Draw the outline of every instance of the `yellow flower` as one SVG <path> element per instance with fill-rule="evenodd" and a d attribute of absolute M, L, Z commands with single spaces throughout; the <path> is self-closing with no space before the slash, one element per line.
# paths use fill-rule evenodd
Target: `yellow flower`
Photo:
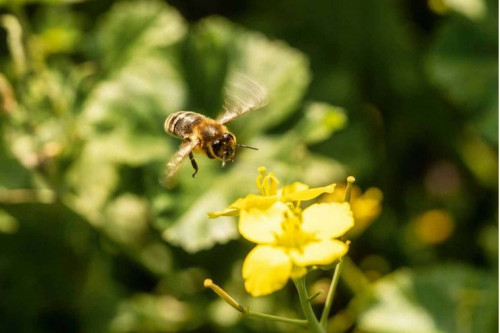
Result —
<path fill-rule="evenodd" d="M 354 228 L 349 232 L 349 236 L 355 237 L 362 233 L 381 213 L 382 209 L 382 205 L 383 195 L 380 189 L 374 187 L 367 189 L 363 194 L 358 186 L 353 186 L 351 194 L 351 207 L 356 224 Z M 344 200 L 345 185 L 338 185 L 334 193 L 323 196 L 320 201 L 323 202 L 343 202 Z"/>
<path fill-rule="evenodd" d="M 300 209 L 300 201 L 313 199 L 323 193 L 333 193 L 334 184 L 325 187 L 311 188 L 305 184 L 297 182 L 279 189 L 279 183 L 273 173 L 265 174 L 265 168 L 259 168 L 260 174 L 257 178 L 257 186 L 262 194 L 258 195 L 252 194 L 236 201 L 223 211 L 209 214 L 213 217 L 240 215 L 238 226 L 241 235 L 248 240 L 258 245 L 248 254 L 244 262 L 242 271 L 246 289 L 252 296 L 262 296 L 273 292 L 282 288 L 290 278 L 298 278 L 307 273 L 307 266 L 327 265 L 344 255 L 348 249 L 347 244 L 337 239 L 353 227 L 354 221 L 349 203 L 323 203 L 311 205 L 304 210 Z"/>
<path fill-rule="evenodd" d="M 277 202 L 263 213 L 257 209 L 242 211 L 239 223 L 239 229 L 242 236 L 258 245 L 248 254 L 243 265 L 243 275 L 246 290 L 253 296 L 260 296 L 268 294 L 280 289 L 285 285 L 289 278 L 299 278 L 308 272 L 306 267 L 317 265 L 328 265 L 345 254 L 349 246 L 336 238 L 340 237 L 355 224 L 348 203 L 331 203 L 313 204 L 302 211 L 300 208 L 294 208 L 282 202 Z"/>
<path fill-rule="evenodd" d="M 256 180 L 257 187 L 261 194 L 250 194 L 243 198 L 238 199 L 227 208 L 221 211 L 208 213 L 210 218 L 214 218 L 222 216 L 235 216 L 239 215 L 241 211 L 245 211 L 254 208 L 258 208 L 262 210 L 266 210 L 278 201 L 284 202 L 301 201 L 305 201 L 313 199 L 324 193 L 333 193 L 335 188 L 335 184 L 317 188 L 309 188 L 308 185 L 298 182 L 282 187 L 284 188 L 278 189 L 279 182 L 272 171 L 266 175 L 266 168 L 261 166 L 258 170 L 259 174 Z"/>

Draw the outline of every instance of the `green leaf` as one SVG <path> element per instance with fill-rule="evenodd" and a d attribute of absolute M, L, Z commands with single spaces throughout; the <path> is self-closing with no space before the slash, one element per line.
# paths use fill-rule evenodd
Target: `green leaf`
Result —
<path fill-rule="evenodd" d="M 100 215 L 100 211 L 117 185 L 119 180 L 117 167 L 106 158 L 106 151 L 102 151 L 99 142 L 89 142 L 82 151 L 80 156 L 73 164 L 66 174 L 67 183 L 73 187 L 76 196 L 69 198 L 72 207 L 91 221 L 96 221 Z"/>
<path fill-rule="evenodd" d="M 449 264 L 414 271 L 407 269 L 401 269 L 377 281 L 370 290 L 357 296 L 351 305 L 359 313 L 358 328 L 365 332 L 403 333 L 446 332 L 493 332 L 496 323 L 497 303 L 497 296 L 495 279 L 488 274 L 466 266 Z"/>
<path fill-rule="evenodd" d="M 308 60 L 303 54 L 280 41 L 273 41 L 257 33 L 238 34 L 236 45 L 239 55 L 234 62 L 234 70 L 246 74 L 267 88 L 269 105 L 263 109 L 247 116 L 251 119 L 240 119 L 236 121 L 237 130 L 244 136 L 251 136 L 277 125 L 283 121 L 294 112 L 299 110 L 300 103 L 310 82 L 310 73 Z"/>
<path fill-rule="evenodd" d="M 142 293 L 133 296 L 121 302 L 118 307 L 116 315 L 111 324 L 110 330 L 115 333 L 138 332 L 177 332 L 197 321 L 196 314 L 193 310 L 191 304 L 177 300 L 176 298 L 170 295 L 154 295 Z"/>
<path fill-rule="evenodd" d="M 211 17 L 202 21 L 196 28 L 194 35 L 189 40 L 185 64 L 192 95 L 190 99 L 194 101 L 204 101 L 205 106 L 200 106 L 193 101 L 192 104 L 208 111 L 210 116 L 214 117 L 222 104 L 220 91 L 223 85 L 219 80 L 228 74 L 229 79 L 233 72 L 245 74 L 267 89 L 269 102 L 268 106 L 244 116 L 230 124 L 239 137 L 251 137 L 278 124 L 299 108 L 299 103 L 310 81 L 310 75 L 307 58 L 303 54 L 280 41 L 273 41 L 258 33 L 248 31 L 219 17 Z"/>
<path fill-rule="evenodd" d="M 4 211 L 4 210 L 0 209 L 0 234 L 2 233 L 11 234 L 16 232 L 19 226 L 19 224 L 16 218 Z"/>
<path fill-rule="evenodd" d="M 130 62 L 128 66 L 118 71 L 112 78 L 97 85 L 86 101 L 80 121 L 80 126 L 85 134 L 89 131 L 113 130 L 117 126 L 124 126 L 131 130 L 153 133 L 163 133 L 163 122 L 168 113 L 178 109 L 183 105 L 184 93 L 183 84 L 180 77 L 166 57 L 152 57 L 136 59 Z M 94 127 L 94 129 L 84 128 L 88 126 Z"/>
<path fill-rule="evenodd" d="M 188 108 L 215 118 L 221 109 L 222 101 L 222 91 L 228 67 L 230 51 L 234 49 L 233 41 L 234 37 L 233 32 L 234 28 L 230 23 L 217 18 L 209 18 L 202 21 L 193 28 L 186 41 L 182 56 L 183 71 L 189 88 L 189 97 Z"/>
<path fill-rule="evenodd" d="M 75 51 L 82 46 L 82 42 L 83 30 L 81 25 L 82 21 L 82 17 L 76 12 L 71 11 L 69 6 L 46 6 L 41 8 L 41 13 L 37 14 L 43 19 L 36 23 L 40 32 L 33 38 L 40 44 L 36 46 L 40 53 L 47 55 L 59 53 L 70 53 Z"/>
<path fill-rule="evenodd" d="M 465 111 L 464 115 L 473 121 L 483 134 L 492 142 L 498 142 L 498 117 L 498 90 L 497 21 L 491 17 L 476 23 L 460 20 L 451 20 L 441 28 L 427 58 L 427 71 L 431 79 L 444 93 L 449 100 L 456 105 L 458 110 Z"/>
<path fill-rule="evenodd" d="M 477 0 L 455 1 L 446 0 L 441 2 L 437 2 L 438 12 L 442 11 L 446 11 L 450 9 L 465 16 L 466 17 L 471 20 L 478 20 L 482 19 L 485 15 L 487 10 L 487 7 L 484 0 Z M 433 3 L 429 1 L 429 6 L 432 8 Z M 443 6 L 442 8 L 439 6 Z"/>
<path fill-rule="evenodd" d="M 163 127 L 163 123 L 167 114 L 181 108 L 184 103 L 184 85 L 174 60 L 175 50 L 165 48 L 182 38 L 186 29 L 183 21 L 176 11 L 158 2 L 119 3 L 104 21 L 99 34 L 103 50 L 102 66 L 113 71 L 104 81 L 98 82 L 85 101 L 77 122 L 80 134 L 86 141 L 80 156 L 74 163 L 68 175 L 69 183 L 74 187 L 77 197 L 73 200 L 81 213 L 95 215 L 102 209 L 119 182 L 118 170 L 122 164 L 141 166 L 153 161 L 166 161 L 169 152 Z"/>
<path fill-rule="evenodd" d="M 323 141 L 330 137 L 331 134 L 345 127 L 347 123 L 347 117 L 343 108 L 337 107 L 326 103 L 314 102 L 309 104 L 305 110 L 305 118 L 303 122 L 301 122 L 299 130 L 304 136 L 306 143 L 311 144 Z"/>
<path fill-rule="evenodd" d="M 197 200 L 190 206 L 188 211 L 179 218 L 175 224 L 163 232 L 163 236 L 166 240 L 175 245 L 180 246 L 191 253 L 210 248 L 217 243 L 225 243 L 230 240 L 237 238 L 237 232 L 236 221 L 231 218 L 221 218 L 214 220 L 208 218 L 207 212 L 214 211 L 226 206 L 226 202 L 219 192 L 215 191 L 207 191 Z"/>
<path fill-rule="evenodd" d="M 9 188 L 20 188 L 27 187 L 30 183 L 30 173 L 13 155 L 11 150 L 13 145 L 12 139 L 8 138 L 14 136 L 7 130 L 7 126 L 9 123 L 9 118 L 0 116 L 0 168 L 0 188 L 4 187 Z M 11 142 L 8 145 L 7 142 Z"/>
<path fill-rule="evenodd" d="M 138 2 L 120 2 L 113 6 L 100 29 L 98 35 L 103 67 L 107 70 L 112 70 L 123 67 L 131 61 L 149 57 L 182 39 L 186 32 L 186 26 L 183 19 L 176 10 L 160 2 L 154 1 L 142 1 Z"/>
<path fill-rule="evenodd" d="M 128 193 L 120 196 L 108 204 L 104 213 L 106 219 L 106 223 L 104 227 L 109 235 L 111 235 L 113 239 L 125 244 L 135 244 L 140 242 L 144 237 L 148 228 L 148 211 L 149 207 L 145 199 Z"/>

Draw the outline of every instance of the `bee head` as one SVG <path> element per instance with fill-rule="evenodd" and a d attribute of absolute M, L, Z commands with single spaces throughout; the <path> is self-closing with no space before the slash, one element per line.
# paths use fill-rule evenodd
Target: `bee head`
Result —
<path fill-rule="evenodd" d="M 213 142 L 210 148 L 213 156 L 217 159 L 222 160 L 224 166 L 226 161 L 230 161 L 234 159 L 235 154 L 236 140 L 235 136 L 231 133 L 227 132 Z"/>

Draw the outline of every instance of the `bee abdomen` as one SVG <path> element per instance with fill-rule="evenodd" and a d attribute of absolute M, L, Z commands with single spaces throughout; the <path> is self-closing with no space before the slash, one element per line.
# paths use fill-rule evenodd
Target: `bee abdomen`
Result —
<path fill-rule="evenodd" d="M 184 138 L 191 134 L 194 123 L 201 122 L 205 117 L 202 115 L 194 112 L 188 111 L 180 111 L 170 114 L 166 119 L 164 124 L 164 128 L 167 133 L 180 138 Z"/>

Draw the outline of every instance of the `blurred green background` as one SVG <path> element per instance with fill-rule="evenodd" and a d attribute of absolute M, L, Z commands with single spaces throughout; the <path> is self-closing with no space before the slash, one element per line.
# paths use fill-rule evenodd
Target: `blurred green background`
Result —
<path fill-rule="evenodd" d="M 347 175 L 355 175 L 359 187 L 352 203 L 358 226 L 350 236 L 352 242 L 329 322 L 329 332 L 480 332 L 498 332 L 498 2 L 491 0 L 434 0 L 424 1 L 382 0 L 252 1 L 204 0 L 142 1 L 0 0 L 0 332 L 301 332 L 294 327 L 244 318 L 202 286 L 208 276 L 253 310 L 295 317 L 302 316 L 292 284 L 270 296 L 253 299 L 244 292 L 240 264 L 253 245 L 238 237 L 235 218 L 208 220 L 206 212 L 221 210 L 238 197 L 255 191 L 256 168 L 264 164 L 284 184 L 299 180 L 315 186 L 339 182 L 338 193 L 320 200 L 336 200 Z M 240 142 L 259 147 L 259 151 L 240 151 L 234 163 L 222 170 L 220 164 L 199 156 L 200 171 L 193 181 L 189 161 L 179 170 L 177 187 L 169 191 L 159 184 L 166 163 L 180 143 L 162 132 L 165 116 L 179 110 L 193 110 L 215 117 L 221 107 L 223 90 L 228 74 L 244 72 L 267 88 L 270 105 L 228 124 Z M 326 288 L 331 272 L 316 271 L 308 277 L 312 292 Z M 321 310 L 321 296 L 315 306 Z"/>

